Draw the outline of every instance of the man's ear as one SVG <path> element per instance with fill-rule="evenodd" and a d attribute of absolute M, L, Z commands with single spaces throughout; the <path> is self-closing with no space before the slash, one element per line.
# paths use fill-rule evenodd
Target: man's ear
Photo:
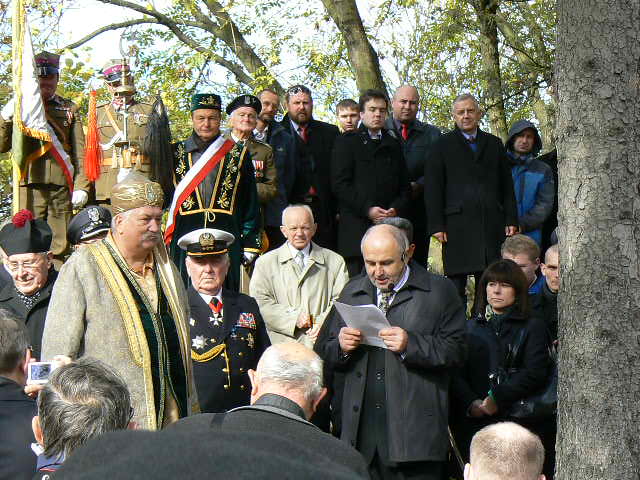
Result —
<path fill-rule="evenodd" d="M 258 389 L 258 383 L 256 373 L 256 371 L 250 368 L 247 372 L 248 376 L 249 376 L 252 388 L 251 391 L 251 395 L 252 397 L 257 395 Z"/>
<path fill-rule="evenodd" d="M 32 419 L 32 429 L 36 441 L 40 446 L 44 447 L 43 436 L 43 435 L 40 423 L 39 416 L 34 416 Z"/>
<path fill-rule="evenodd" d="M 29 364 L 35 361 L 35 360 L 32 356 L 31 349 L 27 348 L 25 355 L 24 360 L 21 361 L 20 365 L 20 369 L 24 374 L 26 379 L 28 376 L 28 372 Z"/>
<path fill-rule="evenodd" d="M 283 224 L 282 226 L 281 224 L 280 229 L 281 232 L 285 238 L 287 237 L 286 234 L 286 228 Z"/>
<path fill-rule="evenodd" d="M 323 387 L 320 394 L 314 402 L 313 401 L 312 408 L 312 412 L 315 412 L 319 404 L 326 395 L 328 391 L 326 387 Z"/>

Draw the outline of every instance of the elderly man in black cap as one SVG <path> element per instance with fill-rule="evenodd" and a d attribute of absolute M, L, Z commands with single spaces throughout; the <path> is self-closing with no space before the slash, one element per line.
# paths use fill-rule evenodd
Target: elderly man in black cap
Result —
<path fill-rule="evenodd" d="M 228 249 L 235 239 L 229 232 L 213 229 L 200 229 L 184 235 L 177 243 L 186 253 L 186 266 L 191 282 L 188 291 L 190 311 L 191 357 L 194 363 L 194 376 L 202 412 L 223 412 L 233 408 L 249 404 L 251 385 L 247 372 L 255 368 L 262 353 L 271 344 L 256 301 L 248 296 L 223 287 L 230 263 Z"/>
<path fill-rule="evenodd" d="M 70 187 L 62 166 L 51 152 L 41 148 L 41 141 L 34 139 L 28 139 L 23 153 L 32 155 L 33 159 L 29 163 L 25 176 L 20 182 L 19 200 L 20 208 L 31 210 L 36 218 L 41 218 L 47 221 L 53 233 L 51 249 L 53 254 L 60 263 L 67 251 L 66 229 L 72 213 L 72 207 L 81 208 L 87 201 L 90 185 L 83 174 L 84 144 L 84 136 L 81 119 L 77 112 L 78 106 L 71 101 L 56 94 L 59 78 L 59 68 L 60 56 L 49 52 L 42 52 L 35 56 L 36 69 L 43 104 L 48 122 L 67 154 L 74 169 L 73 176 L 74 191 L 70 193 Z M 12 148 L 14 97 L 4 107 L 0 113 L 0 152 L 4 153 Z"/>
<path fill-rule="evenodd" d="M 193 132 L 189 138 L 174 145 L 175 173 L 176 188 L 170 208 L 165 233 L 165 240 L 170 246 L 171 256 L 178 267 L 186 284 L 188 279 L 185 264 L 186 253 L 176 244 L 183 235 L 202 228 L 218 228 L 233 234 L 236 240 L 229 246 L 230 267 L 226 285 L 230 289 L 238 291 L 240 286 L 241 264 L 250 265 L 262 248 L 260 210 L 254 169 L 245 138 L 220 135 L 221 107 L 220 96 L 213 94 L 195 94 L 191 101 Z"/>
<path fill-rule="evenodd" d="M 69 242 L 74 250 L 76 250 L 84 245 L 92 244 L 106 238 L 110 228 L 112 217 L 111 213 L 107 208 L 100 206 L 90 206 L 79 212 L 71 221 L 68 226 L 67 237 Z"/>
<path fill-rule="evenodd" d="M 40 359 L 41 344 L 45 321 L 53 287 L 57 274 L 52 265 L 53 256 L 50 250 L 52 239 L 52 230 L 44 220 L 34 218 L 30 210 L 22 210 L 14 215 L 12 222 L 4 226 L 0 232 L 0 246 L 5 252 L 5 268 L 10 272 L 13 282 L 6 285 L 0 293 L 0 307 L 11 311 L 24 321 L 28 331 L 34 358 Z"/>

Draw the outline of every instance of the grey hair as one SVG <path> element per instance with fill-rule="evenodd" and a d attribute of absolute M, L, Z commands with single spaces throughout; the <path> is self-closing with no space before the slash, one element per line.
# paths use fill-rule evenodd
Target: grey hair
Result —
<path fill-rule="evenodd" d="M 0 307 L 0 374 L 14 373 L 20 362 L 24 360 L 29 343 L 29 339 L 24 322 L 20 320 L 17 316 L 8 310 Z"/>
<path fill-rule="evenodd" d="M 260 383 L 267 382 L 274 383 L 287 389 L 297 390 L 302 392 L 306 401 L 312 403 L 321 395 L 323 387 L 323 361 L 316 353 L 310 350 L 308 356 L 301 357 L 273 345 L 266 349 L 261 357 L 257 368 Z"/>
<path fill-rule="evenodd" d="M 127 220 L 131 213 L 134 209 L 130 210 L 128 210 L 117 214 L 113 216 L 111 223 L 111 230 L 115 232 L 116 226 L 116 218 L 120 216 L 123 220 Z"/>
<path fill-rule="evenodd" d="M 406 252 L 410 245 L 407 236 L 403 230 L 394 225 L 386 225 L 391 228 L 388 229 L 394 238 L 399 249 L 399 252 L 401 256 Z M 362 253 L 365 242 L 367 239 L 374 231 L 379 230 L 381 225 L 374 225 L 367 230 L 362 238 L 360 248 Z"/>
<path fill-rule="evenodd" d="M 312 223 L 316 223 L 315 222 L 314 216 L 312 210 L 308 205 L 304 204 L 291 204 L 284 209 L 282 213 L 281 224 L 281 225 L 285 225 L 285 218 L 288 211 L 295 208 L 301 208 L 305 210 L 310 216 L 312 220 Z"/>
<path fill-rule="evenodd" d="M 413 235 L 414 229 L 413 225 L 411 221 L 405 218 L 401 217 L 386 217 L 380 220 L 380 224 L 392 225 L 398 228 L 404 232 L 407 237 L 409 243 L 413 243 Z"/>
<path fill-rule="evenodd" d="M 69 454 L 92 438 L 104 433 L 127 428 L 131 412 L 131 397 L 126 385 L 116 371 L 98 360 L 85 357 L 55 370 L 38 397 L 38 412 L 43 439 L 45 455 L 49 457 Z"/>
<path fill-rule="evenodd" d="M 460 102 L 468 100 L 472 100 L 479 111 L 481 110 L 479 103 L 475 96 L 469 93 L 464 93 L 457 96 L 452 103 L 451 112 L 452 114 L 454 111 L 455 105 Z"/>

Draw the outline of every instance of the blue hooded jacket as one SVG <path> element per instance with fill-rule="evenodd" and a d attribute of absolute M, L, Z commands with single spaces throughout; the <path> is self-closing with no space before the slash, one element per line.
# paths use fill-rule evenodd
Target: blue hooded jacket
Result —
<path fill-rule="evenodd" d="M 509 136 L 505 146 L 512 165 L 511 169 L 517 206 L 519 223 L 521 232 L 532 238 L 540 245 L 542 237 L 542 225 L 552 211 L 554 199 L 554 181 L 552 172 L 549 166 L 536 158 L 542 147 L 542 143 L 536 127 L 530 122 L 526 120 L 522 120 L 515 123 L 508 132 Z M 535 133 L 534 146 L 529 154 L 522 156 L 517 155 L 513 148 L 515 137 L 527 129 L 532 129 Z"/>

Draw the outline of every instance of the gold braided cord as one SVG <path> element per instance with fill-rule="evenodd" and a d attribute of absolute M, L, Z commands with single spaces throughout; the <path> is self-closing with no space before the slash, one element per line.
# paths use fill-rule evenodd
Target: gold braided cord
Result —
<path fill-rule="evenodd" d="M 192 360 L 196 361 L 201 363 L 206 362 L 216 357 L 226 349 L 226 344 L 222 343 L 202 354 L 197 354 L 192 348 L 191 352 L 191 356 Z"/>

